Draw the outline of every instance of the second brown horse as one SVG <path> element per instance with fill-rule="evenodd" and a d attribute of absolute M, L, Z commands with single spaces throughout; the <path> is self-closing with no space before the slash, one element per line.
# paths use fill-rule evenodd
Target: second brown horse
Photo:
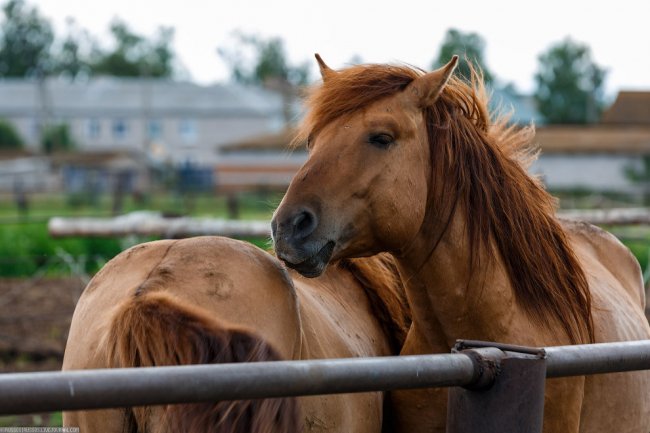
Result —
<path fill-rule="evenodd" d="M 158 241 L 133 247 L 114 258 L 95 276 L 83 293 L 75 310 L 64 358 L 64 370 L 229 362 L 248 362 L 283 359 L 288 360 L 396 355 L 403 342 L 409 321 L 406 303 L 394 264 L 389 257 L 343 262 L 317 279 L 307 279 L 287 270 L 275 257 L 248 243 L 217 237 L 199 237 L 190 239 Z M 161 406 L 139 408 L 85 411 L 64 413 L 64 424 L 88 433 L 165 433 L 169 432 L 278 433 L 322 431 L 345 433 L 380 433 L 382 425 L 384 400 L 382 392 L 279 399 Z"/>

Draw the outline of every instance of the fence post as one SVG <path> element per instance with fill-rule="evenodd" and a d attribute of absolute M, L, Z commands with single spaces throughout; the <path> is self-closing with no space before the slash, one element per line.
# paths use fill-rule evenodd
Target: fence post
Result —
<path fill-rule="evenodd" d="M 478 372 L 475 384 L 469 387 L 454 387 L 449 390 L 447 425 L 447 433 L 542 433 L 546 368 L 543 350 L 526 348 L 525 353 L 499 349 L 494 347 L 486 347 L 462 350 L 468 342 L 458 342 L 456 350 L 468 355 L 474 360 Z M 517 349 L 514 345 L 507 349 Z"/>

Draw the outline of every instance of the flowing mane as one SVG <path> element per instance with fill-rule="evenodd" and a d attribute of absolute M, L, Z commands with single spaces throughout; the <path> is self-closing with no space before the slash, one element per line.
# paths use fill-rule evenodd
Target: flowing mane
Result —
<path fill-rule="evenodd" d="M 511 283 L 517 301 L 534 320 L 550 329 L 549 321 L 557 320 L 573 343 L 595 341 L 589 289 L 585 275 L 555 215 L 556 203 L 539 182 L 525 171 L 534 156 L 532 141 L 535 129 L 509 126 L 507 117 L 498 117 L 492 122 L 487 105 L 488 101 L 480 73 L 473 72 L 471 83 L 452 77 L 435 103 L 423 109 L 427 126 L 433 177 L 430 181 L 427 214 L 428 221 L 439 221 L 442 226 L 434 228 L 441 234 L 457 210 L 463 211 L 469 241 L 471 270 L 480 270 L 479 252 L 493 250 L 498 252 Z M 423 71 L 407 66 L 360 65 L 334 73 L 322 85 L 312 90 L 307 100 L 309 110 L 294 142 L 303 142 L 334 120 L 403 90 L 414 80 L 423 75 Z"/>

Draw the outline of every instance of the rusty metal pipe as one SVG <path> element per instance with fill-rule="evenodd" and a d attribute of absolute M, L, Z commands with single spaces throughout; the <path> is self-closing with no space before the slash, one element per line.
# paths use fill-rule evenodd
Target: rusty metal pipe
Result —
<path fill-rule="evenodd" d="M 6 374 L 0 375 L 0 414 L 13 414 L 68 410 L 105 408 L 274 397 L 376 391 L 403 388 L 413 388 L 468 385 L 475 379 L 474 365 L 468 356 L 456 354 L 301 361 L 289 361 L 115 369 Z"/>
<path fill-rule="evenodd" d="M 480 379 L 476 361 L 464 353 L 394 357 L 272 362 L 72 371 L 62 372 L 12 373 L 0 375 L 0 414 L 13 414 L 68 410 L 89 409 L 226 400 L 375 391 L 383 390 L 471 385 Z M 546 377 L 556 377 L 650 369 L 650 340 L 545 348 Z"/>
<path fill-rule="evenodd" d="M 650 369 L 650 340 L 634 341 L 551 347 L 545 348 L 547 372 L 546 377 L 550 378 L 614 372 L 620 372 Z"/>

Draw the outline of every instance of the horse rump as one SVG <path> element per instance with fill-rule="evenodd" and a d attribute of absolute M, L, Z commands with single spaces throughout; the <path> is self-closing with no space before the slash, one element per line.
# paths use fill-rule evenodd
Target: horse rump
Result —
<path fill-rule="evenodd" d="M 143 367 L 173 365 L 247 362 L 279 360 L 280 358 L 270 345 L 250 332 L 224 325 L 198 308 L 165 293 L 153 292 L 132 297 L 119 307 L 113 321 L 108 340 L 108 357 L 111 367 Z M 231 433 L 284 433 L 300 431 L 296 398 L 278 398 L 274 399 L 244 400 L 172 405 L 162 406 L 163 415 L 153 413 L 155 407 L 137 407 L 127 409 L 126 416 L 127 430 L 142 433 L 184 432 Z"/>

